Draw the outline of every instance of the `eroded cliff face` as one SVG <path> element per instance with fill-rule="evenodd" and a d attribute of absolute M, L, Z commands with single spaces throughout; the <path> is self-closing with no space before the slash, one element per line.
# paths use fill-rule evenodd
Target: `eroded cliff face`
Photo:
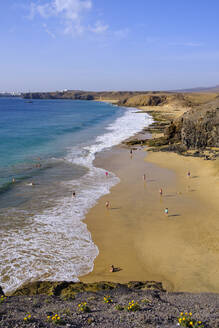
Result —
<path fill-rule="evenodd" d="M 174 122 L 173 122 L 165 129 L 164 134 L 165 138 L 167 139 L 168 143 L 174 143 L 179 142 L 188 149 L 203 149 L 207 147 L 219 147 L 219 98 L 214 101 L 209 103 L 202 106 L 197 107 L 187 112 L 180 118 Z"/>

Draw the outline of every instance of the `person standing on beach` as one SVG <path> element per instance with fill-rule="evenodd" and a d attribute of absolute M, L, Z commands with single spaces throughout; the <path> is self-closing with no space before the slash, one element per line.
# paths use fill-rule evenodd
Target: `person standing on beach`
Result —
<path fill-rule="evenodd" d="M 105 205 L 107 209 L 111 206 L 110 205 L 109 201 L 106 201 Z"/>
<path fill-rule="evenodd" d="M 168 216 L 169 210 L 168 212 L 168 207 L 167 209 L 166 207 L 164 211 L 166 216 Z"/>
<path fill-rule="evenodd" d="M 163 195 L 163 191 L 161 187 L 159 191 L 160 195 L 161 197 Z"/>

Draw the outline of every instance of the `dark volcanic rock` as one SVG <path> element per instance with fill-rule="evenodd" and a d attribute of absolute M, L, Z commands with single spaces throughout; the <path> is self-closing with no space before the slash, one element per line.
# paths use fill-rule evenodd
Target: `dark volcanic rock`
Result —
<path fill-rule="evenodd" d="M 207 147 L 219 147 L 219 99 L 203 106 L 194 109 L 187 112 L 179 119 L 169 125 L 165 130 L 164 134 L 166 139 L 171 143 L 175 142 L 179 142 L 188 149 L 203 149 Z"/>
<path fill-rule="evenodd" d="M 5 295 L 0 285 L 0 296 L 4 295 L 3 296 Z"/>
<path fill-rule="evenodd" d="M 38 281 L 40 282 L 35 282 L 27 284 L 22 287 L 18 289 L 12 294 L 13 296 L 26 295 L 32 296 L 35 295 L 43 295 L 69 297 L 71 297 L 78 293 L 83 292 L 90 292 L 105 291 L 121 287 L 124 288 L 136 288 L 144 290 L 148 289 L 153 290 L 157 290 L 164 291 L 163 286 L 162 288 L 162 283 L 153 281 L 131 282 L 126 284 L 122 284 L 111 282 L 102 282 L 88 283 L 76 282 L 78 283 L 72 282 L 58 282 L 42 281 Z"/>

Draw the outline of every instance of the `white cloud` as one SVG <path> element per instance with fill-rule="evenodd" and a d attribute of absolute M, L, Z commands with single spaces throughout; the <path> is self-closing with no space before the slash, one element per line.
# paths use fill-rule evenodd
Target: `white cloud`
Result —
<path fill-rule="evenodd" d="M 60 23 L 63 27 L 63 33 L 65 34 L 80 35 L 87 31 L 97 34 L 104 33 L 109 27 L 108 25 L 98 21 L 92 26 L 86 26 L 83 22 L 83 16 L 91 10 L 93 5 L 92 0 L 46 0 L 43 5 L 32 1 L 30 8 L 30 13 L 29 18 L 32 19 L 37 15 L 40 15 L 42 18 L 47 19 L 51 17 L 55 17 L 60 19 Z M 46 32 L 51 35 L 51 32 L 45 27 Z"/>
<path fill-rule="evenodd" d="M 79 20 L 80 18 L 80 14 L 84 11 L 88 10 L 92 8 L 92 1 L 90 0 L 54 0 L 52 1 L 54 9 L 57 14 L 64 14 L 65 18 L 73 21 L 75 20 Z"/>
<path fill-rule="evenodd" d="M 40 15 L 42 18 L 47 19 L 51 17 L 56 17 L 61 19 L 61 22 L 64 26 L 64 33 L 66 34 L 70 33 L 71 34 L 79 34 L 83 33 L 84 29 L 82 22 L 82 18 L 85 13 L 89 11 L 92 7 L 92 0 L 47 0 L 44 4 L 34 3 L 32 2 L 30 6 L 30 13 L 29 18 L 32 19 L 37 15 Z"/>
<path fill-rule="evenodd" d="M 90 31 L 95 32 L 93 33 L 101 34 L 108 30 L 109 26 L 100 22 L 101 21 L 97 21 L 93 27 L 90 27 Z"/>
<path fill-rule="evenodd" d="M 173 46 L 178 46 L 193 47 L 200 47 L 204 45 L 203 43 L 195 42 L 170 42 L 172 43 L 168 43 L 168 45 Z"/>

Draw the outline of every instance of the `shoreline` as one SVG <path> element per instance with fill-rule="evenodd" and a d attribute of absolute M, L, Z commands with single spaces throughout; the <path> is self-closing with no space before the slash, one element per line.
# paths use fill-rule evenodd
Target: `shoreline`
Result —
<path fill-rule="evenodd" d="M 146 154 L 141 147 L 134 151 L 132 160 L 127 149 L 120 145 L 97 155 L 94 165 L 115 173 L 120 179 L 120 183 L 113 187 L 110 194 L 102 197 L 96 206 L 92 208 L 86 216 L 85 222 L 99 251 L 99 255 L 94 262 L 94 270 L 86 276 L 79 277 L 81 282 L 111 281 L 123 283 L 133 280 L 152 280 L 161 281 L 165 289 L 169 291 L 208 292 L 219 292 L 216 264 L 218 260 L 217 235 L 218 228 L 217 220 L 218 208 L 216 202 L 218 193 L 217 184 L 211 195 L 211 200 L 209 204 L 206 200 L 210 192 L 209 187 L 207 194 L 192 189 L 201 185 L 207 178 L 218 179 L 210 168 L 205 177 L 206 166 L 214 166 L 214 162 L 210 163 L 196 158 L 186 158 L 173 153 L 149 153 L 144 161 Z M 191 187 L 188 191 L 186 174 L 188 169 L 192 170 Z M 122 270 L 112 274 L 108 271 L 111 264 Z M 164 217 L 163 209 L 167 206 L 170 212 L 169 218 Z M 109 200 L 111 204 L 111 209 L 107 210 L 104 203 Z M 164 196 L 160 200 L 159 191 L 160 186 L 164 191 Z M 142 176 L 145 172 L 148 180 L 144 186 Z M 210 210 L 211 215 L 210 220 L 205 222 Z M 201 177 L 194 175 L 195 169 L 198 175 L 200 170 Z M 210 204 L 214 203 L 215 209 L 211 210 Z M 187 164 L 187 168 L 182 167 L 185 160 Z M 177 164 L 173 166 L 176 159 Z M 209 222 L 212 229 L 208 227 Z"/>

